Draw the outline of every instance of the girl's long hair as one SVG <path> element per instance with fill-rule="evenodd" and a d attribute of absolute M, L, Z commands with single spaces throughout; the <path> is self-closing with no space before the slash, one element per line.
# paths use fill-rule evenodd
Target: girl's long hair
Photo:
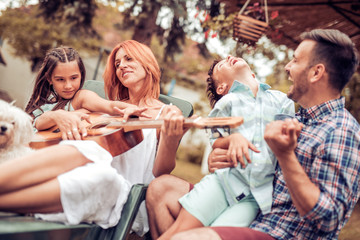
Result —
<path fill-rule="evenodd" d="M 85 80 L 86 72 L 85 67 L 80 56 L 76 50 L 69 47 L 62 46 L 60 47 L 54 48 L 48 51 L 43 61 L 41 68 L 38 73 L 36 78 L 34 87 L 32 95 L 25 109 L 26 112 L 31 115 L 35 109 L 39 109 L 42 105 L 52 103 L 57 103 L 53 110 L 59 109 L 63 109 L 68 102 L 73 99 L 64 99 L 57 95 L 50 83 L 51 76 L 53 71 L 59 62 L 65 63 L 70 62 L 75 60 L 78 64 L 81 75 L 81 79 L 80 90 L 83 85 Z M 51 95 L 55 97 L 53 99 L 49 99 Z"/>
<path fill-rule="evenodd" d="M 157 61 L 153 53 L 149 47 L 145 45 L 134 40 L 127 40 L 120 43 L 113 49 L 108 58 L 107 63 L 103 76 L 105 88 L 105 92 L 107 96 L 110 100 L 129 100 L 129 93 L 128 88 L 123 85 L 116 75 L 115 59 L 117 51 L 122 47 L 128 55 L 135 60 L 141 64 L 145 70 L 146 74 L 146 83 L 143 90 L 142 94 L 136 97 L 135 101 L 140 101 L 141 98 L 146 102 L 147 99 L 154 98 L 158 99 L 160 92 L 160 78 L 161 74 L 159 66 Z"/>

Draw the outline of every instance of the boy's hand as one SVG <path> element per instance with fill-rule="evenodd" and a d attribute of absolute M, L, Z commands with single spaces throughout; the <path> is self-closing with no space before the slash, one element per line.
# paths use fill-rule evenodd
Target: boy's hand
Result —
<path fill-rule="evenodd" d="M 236 167 L 238 161 L 244 169 L 246 166 L 244 158 L 244 155 L 248 163 L 251 163 L 251 161 L 249 153 L 249 149 L 253 150 L 253 151 L 258 153 L 260 152 L 255 146 L 239 133 L 234 133 L 229 136 L 228 135 L 229 141 L 229 147 L 227 153 L 227 160 L 232 163 L 234 167 Z"/>

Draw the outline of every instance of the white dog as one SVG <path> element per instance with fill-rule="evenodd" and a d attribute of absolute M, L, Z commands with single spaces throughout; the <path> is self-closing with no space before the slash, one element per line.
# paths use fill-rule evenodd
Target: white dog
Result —
<path fill-rule="evenodd" d="M 12 105 L 0 99 L 0 163 L 14 158 L 19 157 L 33 151 L 28 145 L 32 138 L 34 133 L 32 123 L 32 119 L 29 115 L 19 108 Z"/>

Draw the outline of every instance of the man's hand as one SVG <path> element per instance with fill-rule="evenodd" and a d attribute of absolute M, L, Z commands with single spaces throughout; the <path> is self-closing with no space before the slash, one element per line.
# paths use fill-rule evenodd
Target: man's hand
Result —
<path fill-rule="evenodd" d="M 215 170 L 234 166 L 233 163 L 228 161 L 227 154 L 228 150 L 226 149 L 216 148 L 209 154 L 208 159 L 208 168 L 211 173 L 215 172 Z"/>
<path fill-rule="evenodd" d="M 275 155 L 279 159 L 277 160 L 284 159 L 280 156 L 289 156 L 289 154 L 293 153 L 297 145 L 297 140 L 300 134 L 303 124 L 298 122 L 296 118 L 288 119 L 284 121 L 275 121 L 267 124 L 264 135 L 264 138 L 271 149 Z"/>

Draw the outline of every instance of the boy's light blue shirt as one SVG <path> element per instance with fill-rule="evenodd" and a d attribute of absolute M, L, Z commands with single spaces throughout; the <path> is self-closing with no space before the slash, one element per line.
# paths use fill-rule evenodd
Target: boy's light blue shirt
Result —
<path fill-rule="evenodd" d="M 220 169 L 215 172 L 224 188 L 230 206 L 238 202 L 243 194 L 247 195 L 251 192 L 258 204 L 264 214 L 270 212 L 272 201 L 273 179 L 276 163 L 276 159 L 264 140 L 264 131 L 267 123 L 273 121 L 276 114 L 283 113 L 294 116 L 295 113 L 293 101 L 287 98 L 286 94 L 275 90 L 269 90 L 270 86 L 264 83 L 258 82 L 259 86 L 256 98 L 249 87 L 235 80 L 229 92 L 218 101 L 209 115 L 209 117 L 231 117 L 240 116 L 244 118 L 244 123 L 237 128 L 230 129 L 230 133 L 240 133 L 260 150 L 260 154 L 249 150 L 249 152 L 252 163 L 248 164 L 246 168 L 242 169 L 240 164 L 235 168 L 230 168 Z M 225 131 L 222 129 L 215 129 L 221 136 L 225 136 Z M 216 140 L 215 133 L 210 137 L 211 145 Z"/>

